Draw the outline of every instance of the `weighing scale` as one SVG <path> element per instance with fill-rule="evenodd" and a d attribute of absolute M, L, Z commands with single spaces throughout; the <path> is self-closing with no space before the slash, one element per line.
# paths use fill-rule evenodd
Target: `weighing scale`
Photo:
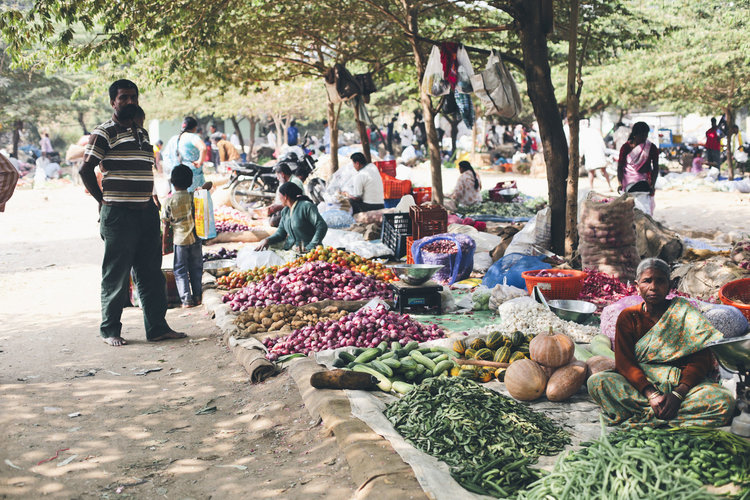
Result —
<path fill-rule="evenodd" d="M 739 381 L 736 388 L 737 394 L 737 406 L 740 411 L 740 415 L 734 418 L 731 427 L 732 433 L 745 438 L 750 438 L 750 334 L 743 337 L 725 339 L 708 345 L 722 367 L 731 372 L 739 375 Z"/>
<path fill-rule="evenodd" d="M 401 281 L 389 284 L 394 293 L 395 306 L 399 313 L 409 313 L 416 314 L 433 313 L 436 311 L 437 315 L 442 315 L 442 308 L 440 292 L 444 287 L 431 280 L 421 285 L 408 285 Z"/>

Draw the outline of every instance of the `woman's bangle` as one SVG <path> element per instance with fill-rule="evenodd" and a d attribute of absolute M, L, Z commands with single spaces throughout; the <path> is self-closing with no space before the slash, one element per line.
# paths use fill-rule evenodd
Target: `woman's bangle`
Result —
<path fill-rule="evenodd" d="M 671 394 L 675 396 L 675 397 L 681 401 L 684 401 L 684 396 L 683 396 L 678 392 L 674 390 L 670 392 L 672 393 Z"/>
<path fill-rule="evenodd" d="M 656 389 L 649 397 L 648 395 L 648 400 L 650 401 L 656 398 L 657 397 L 661 396 L 661 393 L 657 390 Z"/>

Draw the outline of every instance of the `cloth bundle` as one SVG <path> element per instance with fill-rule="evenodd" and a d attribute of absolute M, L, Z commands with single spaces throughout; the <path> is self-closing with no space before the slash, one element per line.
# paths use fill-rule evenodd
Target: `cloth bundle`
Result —
<path fill-rule="evenodd" d="M 579 250 L 584 269 L 594 269 L 614 276 L 623 281 L 634 280 L 636 268 L 640 259 L 636 246 L 636 235 L 634 225 L 634 201 L 625 195 L 615 199 L 602 196 L 591 191 L 584 202 L 579 227 Z"/>

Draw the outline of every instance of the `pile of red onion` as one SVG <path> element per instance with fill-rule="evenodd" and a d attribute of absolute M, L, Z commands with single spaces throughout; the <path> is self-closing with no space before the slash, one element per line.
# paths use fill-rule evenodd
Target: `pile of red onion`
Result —
<path fill-rule="evenodd" d="M 613 303 L 624 297 L 639 294 L 634 284 L 625 284 L 617 278 L 608 274 L 591 269 L 586 269 L 587 276 L 584 280 L 584 284 L 579 299 L 594 303 L 597 307 L 599 311 L 604 307 Z"/>
<path fill-rule="evenodd" d="M 392 292 L 386 283 L 341 266 L 321 261 L 314 261 L 295 268 L 282 267 L 274 275 L 270 274 L 260 281 L 249 284 L 240 291 L 224 295 L 223 302 L 228 303 L 232 311 L 243 311 L 251 307 L 265 307 L 275 304 L 291 304 L 299 306 L 328 299 L 337 300 L 354 301 L 378 297 L 390 300 Z"/>
<path fill-rule="evenodd" d="M 249 227 L 245 224 L 238 223 L 234 222 L 216 222 L 215 224 L 217 232 L 239 232 L 248 231 Z"/>
<path fill-rule="evenodd" d="M 361 309 L 348 315 L 337 321 L 328 320 L 296 330 L 288 336 L 273 339 L 269 337 L 263 341 L 268 350 L 266 357 L 270 360 L 276 360 L 279 356 L 296 353 L 306 353 L 343 347 L 375 347 L 383 341 L 398 341 L 403 345 L 412 341 L 422 342 L 444 337 L 443 331 L 435 325 L 424 325 L 412 320 L 409 315 L 390 312 L 382 304 L 373 308 Z"/>

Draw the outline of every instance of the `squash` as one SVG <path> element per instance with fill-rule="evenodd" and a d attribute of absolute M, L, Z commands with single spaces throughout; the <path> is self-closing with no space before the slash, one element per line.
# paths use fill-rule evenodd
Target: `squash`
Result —
<path fill-rule="evenodd" d="M 474 356 L 474 359 L 481 360 L 492 360 L 493 358 L 493 351 L 487 348 L 483 348 L 478 350 L 477 350 Z"/>
<path fill-rule="evenodd" d="M 470 347 L 471 348 L 475 350 L 478 350 L 487 347 L 485 342 L 484 339 L 478 338 L 471 342 Z"/>
<path fill-rule="evenodd" d="M 546 395 L 548 400 L 556 402 L 566 400 L 576 393 L 585 382 L 588 368 L 585 363 L 578 361 L 575 361 L 556 370 L 549 379 L 546 388 Z"/>
<path fill-rule="evenodd" d="M 467 344 L 465 340 L 461 339 L 459 340 L 454 341 L 453 346 L 452 346 L 454 351 L 460 355 L 464 355 L 466 348 L 467 350 Z"/>
<path fill-rule="evenodd" d="M 450 370 L 450 375 L 454 377 L 460 375 L 461 369 L 459 365 L 454 365 Z"/>
<path fill-rule="evenodd" d="M 611 358 L 607 356 L 594 356 L 585 361 L 589 369 L 590 375 L 605 371 L 615 371 L 615 361 Z"/>
<path fill-rule="evenodd" d="M 515 346 L 513 347 L 519 346 L 525 342 L 525 338 L 523 334 L 519 331 L 516 331 L 511 334 L 510 340 L 511 339 L 512 346 Z"/>
<path fill-rule="evenodd" d="M 512 364 L 506 369 L 504 381 L 507 389 L 512 397 L 518 400 L 525 401 L 532 401 L 538 399 L 545 391 L 547 383 L 547 377 L 539 364 L 529 359 L 522 359 Z"/>
<path fill-rule="evenodd" d="M 510 358 L 512 353 L 509 347 L 505 346 L 500 348 L 496 351 L 494 356 L 493 361 L 501 363 L 507 363 Z"/>
<path fill-rule="evenodd" d="M 519 360 L 524 359 L 526 359 L 526 356 L 521 352 L 519 351 L 515 351 L 510 357 L 508 361 L 508 363 L 512 363 Z"/>
<path fill-rule="evenodd" d="M 493 332 L 486 338 L 486 344 L 487 348 L 494 350 L 499 348 L 503 345 L 504 337 L 501 333 L 497 332 Z"/>
<path fill-rule="evenodd" d="M 474 359 L 475 353 L 476 355 L 476 350 L 472 348 L 467 348 L 464 353 L 464 357 L 467 359 Z"/>
<path fill-rule="evenodd" d="M 462 367 L 458 376 L 463 378 L 467 378 L 471 380 L 477 380 L 478 376 L 478 371 L 473 366 L 466 368 L 467 367 Z"/>
<path fill-rule="evenodd" d="M 483 383 L 486 383 L 491 381 L 494 377 L 494 376 L 493 372 L 489 369 L 481 369 L 477 371 L 478 380 Z"/>
<path fill-rule="evenodd" d="M 507 368 L 497 368 L 494 374 L 498 381 L 503 382 L 505 377 L 505 374 L 507 370 Z"/>
<path fill-rule="evenodd" d="M 540 365 L 547 377 L 549 379 L 552 375 L 557 369 L 558 368 L 547 367 L 543 365 Z"/>
<path fill-rule="evenodd" d="M 562 334 L 553 334 L 551 331 L 550 334 L 539 334 L 530 342 L 529 346 L 530 358 L 535 361 L 543 365 L 551 367 L 558 367 L 566 365 L 573 359 L 575 344 L 570 338 Z"/>

